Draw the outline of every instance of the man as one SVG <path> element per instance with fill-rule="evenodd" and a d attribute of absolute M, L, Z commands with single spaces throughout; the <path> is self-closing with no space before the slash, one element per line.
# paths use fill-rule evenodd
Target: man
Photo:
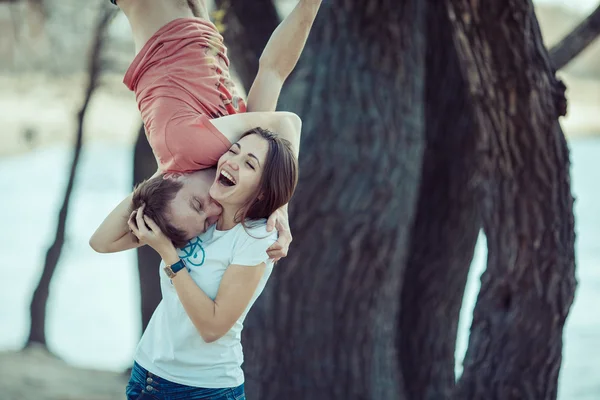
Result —
<path fill-rule="evenodd" d="M 119 0 L 115 2 L 123 11 L 131 24 L 137 55 L 123 81 L 135 92 L 148 137 L 160 166 L 152 185 L 157 188 L 145 201 L 147 214 L 162 221 L 162 232 L 180 232 L 179 239 L 189 239 L 199 234 L 218 219 L 221 209 L 208 195 L 208 190 L 214 179 L 214 169 L 210 169 L 221 155 L 245 132 L 258 126 L 278 132 L 289 133 L 293 140 L 299 140 L 299 119 L 291 113 L 274 112 L 282 85 L 293 69 L 300 55 L 320 4 L 320 0 L 300 0 L 296 7 L 274 32 L 260 58 L 259 70 L 248 96 L 247 107 L 237 95 L 229 74 L 229 61 L 220 35 L 209 21 L 206 5 L 203 0 Z M 115 252 L 140 246 L 135 237 L 129 232 L 127 221 L 134 208 L 131 194 L 114 209 L 91 238 L 90 245 L 98 252 Z M 269 228 L 277 227 L 280 239 L 267 251 L 272 258 L 278 259 L 286 255 L 291 239 L 287 217 L 287 206 L 269 218 Z M 154 211 L 150 199 L 158 199 L 168 194 L 167 201 L 156 202 L 165 209 Z M 169 218 L 156 218 L 160 214 Z"/>

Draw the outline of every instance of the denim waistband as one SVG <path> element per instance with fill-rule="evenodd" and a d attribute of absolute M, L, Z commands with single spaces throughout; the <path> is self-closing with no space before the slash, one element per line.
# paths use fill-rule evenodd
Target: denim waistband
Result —
<path fill-rule="evenodd" d="M 179 384 L 160 377 L 148 371 L 136 362 L 134 363 L 131 374 L 130 382 L 136 383 L 143 387 L 145 392 L 160 397 L 171 394 L 189 394 L 188 399 L 194 399 L 198 398 L 207 399 L 213 399 L 217 400 L 234 398 L 239 399 L 245 398 L 244 393 L 244 384 L 234 388 L 228 388 L 214 389 L 194 387 Z"/>
<path fill-rule="evenodd" d="M 173 383 L 165 379 L 155 375 L 151 373 L 136 362 L 134 362 L 131 374 L 131 379 L 136 382 L 144 385 L 150 383 L 154 382 L 158 384 L 168 384 Z M 147 381 L 151 378 L 150 382 Z"/>

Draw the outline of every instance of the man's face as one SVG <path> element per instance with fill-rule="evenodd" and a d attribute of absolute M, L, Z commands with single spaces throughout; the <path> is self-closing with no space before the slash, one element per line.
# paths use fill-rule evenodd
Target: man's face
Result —
<path fill-rule="evenodd" d="M 169 219 L 173 226 L 183 230 L 187 233 L 187 239 L 191 239 L 206 231 L 210 225 L 216 223 L 222 211 L 222 207 L 210 197 L 208 193 L 215 176 L 215 169 L 208 169 L 182 175 L 171 175 L 167 174 L 166 179 L 176 179 L 184 185 L 169 205 Z"/>

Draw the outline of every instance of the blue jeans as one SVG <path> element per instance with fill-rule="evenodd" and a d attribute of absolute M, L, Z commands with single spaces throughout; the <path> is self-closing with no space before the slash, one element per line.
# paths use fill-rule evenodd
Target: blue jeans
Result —
<path fill-rule="evenodd" d="M 194 387 L 178 384 L 159 377 L 149 372 L 138 364 L 134 362 L 130 379 L 126 389 L 127 400 L 181 400 L 185 399 L 196 400 L 245 400 L 244 384 L 233 388 L 204 388 Z"/>

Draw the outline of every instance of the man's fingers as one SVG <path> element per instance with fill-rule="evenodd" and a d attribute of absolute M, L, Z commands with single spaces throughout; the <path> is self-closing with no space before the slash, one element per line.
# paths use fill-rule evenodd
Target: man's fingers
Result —
<path fill-rule="evenodd" d="M 285 224 L 283 224 L 281 220 L 278 219 L 276 222 L 276 229 L 281 233 L 290 233 L 290 230 L 289 225 Z M 291 237 L 291 234 L 290 235 Z"/>
<path fill-rule="evenodd" d="M 282 257 L 281 250 L 269 250 L 268 252 L 267 250 L 267 255 L 271 258 L 278 257 Z"/>
<path fill-rule="evenodd" d="M 267 225 L 267 231 L 270 232 L 274 229 L 275 226 L 277 221 L 278 221 L 277 216 L 277 212 L 275 212 L 268 218 Z"/>
<path fill-rule="evenodd" d="M 286 257 L 288 252 L 288 248 L 278 247 L 280 248 L 273 249 L 269 248 L 267 251 L 268 256 L 271 258 L 281 258 Z"/>
<path fill-rule="evenodd" d="M 281 250 L 283 246 L 278 242 L 276 242 L 268 248 L 267 252 Z"/>

